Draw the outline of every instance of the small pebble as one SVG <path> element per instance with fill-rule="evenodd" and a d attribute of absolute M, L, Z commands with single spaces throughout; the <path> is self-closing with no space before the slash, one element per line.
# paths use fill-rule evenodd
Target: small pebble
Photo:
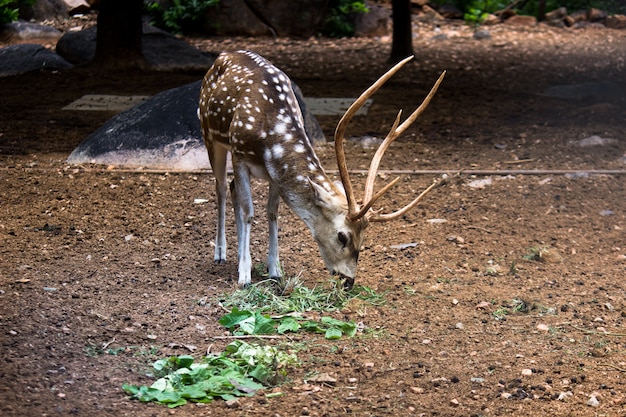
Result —
<path fill-rule="evenodd" d="M 568 397 L 573 396 L 573 393 L 571 391 L 567 391 L 565 392 L 561 392 L 558 397 L 558 400 L 561 401 L 565 401 Z"/>
<path fill-rule="evenodd" d="M 549 326 L 548 326 L 545 324 L 538 324 L 537 326 L 537 330 L 547 332 L 549 331 Z"/>
<path fill-rule="evenodd" d="M 530 369 L 523 369 L 521 373 L 523 374 L 521 375 L 528 376 L 532 375 L 532 370 Z"/>
<path fill-rule="evenodd" d="M 232 409 L 239 408 L 240 406 L 240 404 L 238 400 L 237 399 L 234 399 L 226 401 L 226 405 L 227 407 Z"/>
<path fill-rule="evenodd" d="M 587 400 L 587 405 L 588 405 L 592 407 L 598 407 L 600 403 L 598 399 L 594 396 L 592 395 L 588 401 Z"/>

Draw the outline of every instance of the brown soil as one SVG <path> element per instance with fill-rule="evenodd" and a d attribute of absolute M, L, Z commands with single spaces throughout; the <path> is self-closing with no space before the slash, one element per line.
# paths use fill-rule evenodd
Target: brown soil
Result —
<path fill-rule="evenodd" d="M 451 180 L 400 221 L 370 225 L 356 281 L 385 294 L 385 306 L 353 306 L 336 317 L 362 322 L 367 330 L 353 338 L 331 341 L 311 335 L 297 336 L 302 367 L 289 370 L 282 397 L 267 399 L 261 394 L 234 404 L 189 405 L 173 410 L 128 399 L 121 389 L 123 382 L 149 384 L 149 364 L 158 357 L 189 352 L 184 346 L 195 346 L 194 355 L 224 346 L 212 337 L 225 334 L 216 321 L 223 313 L 215 298 L 234 289 L 236 263 L 212 264 L 214 223 L 213 180 L 209 173 L 151 173 L 69 166 L 63 160 L 84 137 L 105 122 L 112 114 L 61 111 L 62 107 L 86 93 L 150 94 L 198 79 L 201 74 L 93 74 L 84 69 L 58 73 L 38 73 L 0 79 L 0 343 L 3 361 L 0 371 L 0 413 L 4 416 L 78 415 L 108 416 L 233 415 L 485 415 L 626 416 L 626 342 L 625 338 L 626 198 L 624 175 L 563 175 L 563 170 L 624 170 L 626 103 L 622 96 L 565 100 L 541 95 L 549 86 L 607 80 L 625 89 L 625 31 L 494 27 L 491 40 L 472 40 L 470 27 L 443 25 L 450 39 L 434 42 L 435 25 L 421 24 L 415 44 L 418 58 L 377 95 L 369 116 L 354 120 L 351 136 L 384 136 L 398 108 L 413 109 L 443 68 L 449 72 L 437 96 L 422 118 L 387 153 L 383 169 L 450 170 Z M 254 49 L 269 58 L 294 78 L 307 96 L 353 97 L 385 70 L 390 44 L 377 40 L 191 39 L 204 50 Z M 300 273 L 310 287 L 328 279 L 316 246 L 302 222 L 283 206 L 281 210 L 281 255 L 287 273 Z M 396 207 L 430 184 L 436 174 L 406 176 L 383 206 Z M 264 183 L 255 184 L 258 220 L 253 233 L 253 257 L 262 262 L 265 256 Z M 468 186 L 474 180 L 486 177 L 454 173 L 464 170 L 558 170 L 537 175 L 491 175 L 493 182 L 481 189 Z M 352 142 L 348 159 L 352 169 L 365 168 L 372 151 Z M 305 386 L 306 377 L 325 371 L 338 380 L 334 385 Z M 575 143 L 593 135 L 617 140 L 611 144 L 582 148 Z M 334 169 L 332 147 L 322 146 L 318 152 L 328 168 Z M 319 117 L 326 134 L 331 137 L 337 117 Z M 524 259 L 535 247 L 549 250 L 540 261 Z M 229 220 L 229 245 L 236 247 L 232 216 Z M 199 197 L 212 199 L 207 205 L 192 204 Z M 392 245 L 418 243 L 401 251 Z M 597 408 L 588 404 L 592 396 L 599 401 Z"/>

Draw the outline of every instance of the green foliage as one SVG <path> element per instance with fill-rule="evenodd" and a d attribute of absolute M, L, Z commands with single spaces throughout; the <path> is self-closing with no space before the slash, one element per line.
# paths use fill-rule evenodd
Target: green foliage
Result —
<path fill-rule="evenodd" d="M 498 0 L 456 0 L 455 3 L 460 10 L 464 12 L 464 20 L 469 23 L 474 24 L 479 24 L 483 22 L 489 14 L 505 8 L 509 3 L 508 1 Z"/>
<path fill-rule="evenodd" d="M 439 4 L 452 4 L 458 8 L 464 15 L 464 20 L 471 24 L 479 24 L 483 22 L 489 13 L 493 13 L 503 9 L 514 2 L 511 0 L 433 0 Z M 610 14 L 626 13 L 626 2 L 617 2 L 613 0 L 546 0 L 545 11 L 548 12 L 564 6 L 570 12 L 595 8 L 605 11 Z M 512 6 L 512 10 L 522 15 L 527 15 L 538 16 L 539 10 L 539 1 L 521 1 Z"/>
<path fill-rule="evenodd" d="M 225 327 L 236 335 L 256 335 L 281 334 L 289 332 L 297 332 L 301 330 L 318 333 L 324 333 L 327 339 L 338 339 L 345 335 L 351 337 L 355 335 L 357 329 L 355 324 L 351 322 L 346 322 L 328 317 L 322 317 L 320 321 L 306 320 L 296 315 L 284 316 L 274 319 L 261 313 L 245 310 L 241 311 L 235 308 L 229 313 L 220 318 L 219 323 Z"/>
<path fill-rule="evenodd" d="M 234 341 L 228 345 L 223 353 L 202 358 L 199 363 L 195 363 L 195 359 L 190 355 L 174 356 L 156 361 L 153 366 L 158 379 L 150 386 L 123 385 L 123 390 L 133 398 L 143 402 L 154 402 L 166 405 L 171 408 L 186 404 L 187 402 L 208 403 L 217 398 L 228 400 L 244 396 L 253 396 L 258 390 L 266 388 L 279 373 L 284 372 L 284 367 L 300 365 L 295 354 L 284 353 L 276 347 L 251 344 L 240 341 Z"/>
<path fill-rule="evenodd" d="M 208 9 L 219 4 L 219 0 L 171 0 L 165 8 L 161 7 L 156 1 L 146 3 L 146 13 L 150 16 L 152 24 L 163 29 L 176 33 L 192 33 L 198 31 Z"/>
<path fill-rule="evenodd" d="M 295 353 L 287 354 L 276 347 L 250 344 L 238 340 L 229 344 L 221 355 L 204 357 L 200 363 L 195 363 L 194 358 L 186 355 L 157 360 L 153 366 L 158 379 L 150 386 L 123 385 L 124 391 L 133 398 L 143 402 L 154 402 L 167 405 L 172 408 L 191 402 L 207 403 L 216 398 L 228 400 L 243 396 L 252 396 L 259 390 L 276 384 L 286 373 L 285 367 L 300 365 Z M 329 340 L 355 336 L 357 329 L 356 324 L 325 316 L 318 320 L 302 319 L 302 312 L 311 310 L 324 311 L 333 311 L 343 306 L 350 300 L 356 298 L 380 305 L 385 299 L 369 288 L 356 286 L 349 292 L 344 291 L 339 282 L 333 281 L 330 290 L 319 289 L 309 290 L 301 285 L 290 286 L 288 295 L 276 296 L 275 281 L 269 280 L 235 292 L 233 296 L 221 301 L 222 305 L 233 305 L 231 312 L 221 317 L 218 322 L 237 336 L 279 335 L 304 331 L 322 334 Z M 280 311 L 286 313 L 277 317 L 266 315 L 267 311 Z M 250 309 L 238 309 L 237 304 L 246 304 Z M 266 394 L 267 399 L 281 394 Z"/>
<path fill-rule="evenodd" d="M 20 8 L 24 8 L 32 6 L 35 2 L 35 0 L 0 0 L 0 24 L 5 24 L 10 23 L 18 19 L 20 12 Z"/>
<path fill-rule="evenodd" d="M 366 13 L 370 11 L 366 6 L 364 0 L 331 0 L 329 3 L 329 12 L 320 29 L 320 33 L 324 36 L 336 38 L 353 36 L 355 29 L 354 22 L 354 15 L 360 13 Z"/>

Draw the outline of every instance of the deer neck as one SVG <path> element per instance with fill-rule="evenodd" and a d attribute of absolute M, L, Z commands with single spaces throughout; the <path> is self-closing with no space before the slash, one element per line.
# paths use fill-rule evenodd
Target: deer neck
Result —
<path fill-rule="evenodd" d="M 326 174 L 308 139 L 304 141 L 298 141 L 289 152 L 284 154 L 280 161 L 266 163 L 266 168 L 272 182 L 278 187 L 281 197 L 294 213 L 301 218 L 314 234 L 319 225 L 327 221 L 329 217 L 335 216 L 341 213 L 347 213 L 347 203 L 344 193 Z M 316 193 L 316 189 L 325 191 L 325 199 L 321 205 L 319 193 Z"/>

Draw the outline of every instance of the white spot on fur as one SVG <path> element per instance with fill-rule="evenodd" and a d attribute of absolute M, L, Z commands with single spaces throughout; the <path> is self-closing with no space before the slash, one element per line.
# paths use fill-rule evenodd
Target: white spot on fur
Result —
<path fill-rule="evenodd" d="M 272 154 L 274 159 L 280 159 L 283 157 L 284 151 L 284 147 L 280 144 L 274 144 L 272 148 Z"/>
<path fill-rule="evenodd" d="M 287 125 L 284 123 L 279 123 L 274 127 L 274 131 L 278 134 L 282 135 L 286 133 L 287 129 Z"/>

